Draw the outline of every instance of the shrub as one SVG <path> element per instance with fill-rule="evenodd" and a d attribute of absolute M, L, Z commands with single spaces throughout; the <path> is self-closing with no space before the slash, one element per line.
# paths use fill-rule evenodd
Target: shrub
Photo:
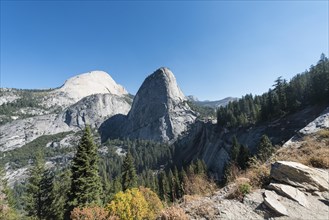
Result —
<path fill-rule="evenodd" d="M 251 185 L 248 183 L 244 183 L 239 186 L 239 190 L 242 194 L 244 196 L 250 193 L 251 189 Z"/>
<path fill-rule="evenodd" d="M 108 220 L 112 219 L 114 220 L 115 218 L 108 217 L 108 211 L 107 211 L 102 207 L 96 206 L 92 206 L 94 207 L 85 207 L 81 208 L 77 207 L 72 210 L 71 213 L 70 218 L 73 220 Z"/>
<path fill-rule="evenodd" d="M 228 199 L 236 199 L 240 201 L 242 201 L 245 195 L 249 194 L 251 192 L 251 188 L 252 188 L 250 184 L 250 180 L 246 178 L 239 178 L 235 180 L 234 186 L 231 190 L 231 191 L 227 196 Z"/>
<path fill-rule="evenodd" d="M 185 212 L 182 208 L 175 206 L 171 206 L 162 211 L 161 214 L 160 219 L 163 220 L 187 220 L 189 219 Z"/>
<path fill-rule="evenodd" d="M 239 176 L 240 172 L 238 167 L 236 163 L 232 162 L 230 162 L 226 165 L 224 173 L 224 184 L 230 183 L 235 181 L 235 179 Z"/>
<path fill-rule="evenodd" d="M 329 129 L 323 129 L 317 132 L 317 133 L 319 137 L 323 139 L 328 138 L 329 138 Z"/>
<path fill-rule="evenodd" d="M 142 193 L 144 197 L 148 204 L 149 211 L 148 214 L 150 219 L 157 219 L 155 218 L 159 215 L 163 208 L 163 205 L 157 194 L 148 188 L 143 187 L 139 187 L 140 192 Z"/>
<path fill-rule="evenodd" d="M 111 215 L 116 216 L 123 220 L 136 219 L 143 219 L 147 218 L 148 214 L 148 205 L 143 195 L 138 189 L 134 188 L 130 189 L 129 189 L 124 192 L 121 191 L 116 194 L 111 202 L 108 204 L 107 209 Z"/>
<path fill-rule="evenodd" d="M 135 188 L 129 189 L 124 192 L 121 191 L 116 194 L 111 202 L 107 206 L 106 208 L 111 216 L 115 216 L 122 220 L 128 220 L 132 219 L 136 220 L 143 219 L 155 219 L 162 209 L 163 207 L 161 202 L 158 197 L 154 192 L 147 188 L 142 187 L 139 189 Z"/>
<path fill-rule="evenodd" d="M 259 188 L 268 185 L 270 182 L 270 167 L 258 160 L 254 157 L 252 157 L 249 164 L 250 167 L 245 174 L 245 177 L 249 179 L 250 181 L 250 185 L 254 187 Z"/>
<path fill-rule="evenodd" d="M 328 130 L 322 130 L 315 134 L 316 135 L 311 135 L 305 136 L 301 142 L 297 142 L 292 146 L 287 147 L 279 149 L 274 156 L 272 161 L 278 160 L 282 160 L 298 162 L 308 166 L 312 166 L 314 167 L 328 169 L 329 167 L 329 157 L 326 155 L 329 155 L 329 139 L 321 138 L 321 132 Z"/>
<path fill-rule="evenodd" d="M 308 163 L 314 167 L 318 168 L 327 169 L 329 168 L 329 159 L 324 157 L 316 157 L 312 156 L 311 159 L 310 157 Z"/>
<path fill-rule="evenodd" d="M 202 175 L 190 175 L 184 182 L 183 184 L 184 192 L 187 195 L 208 195 L 213 193 L 216 189 L 216 185 L 213 181 L 209 180 L 206 176 Z"/>

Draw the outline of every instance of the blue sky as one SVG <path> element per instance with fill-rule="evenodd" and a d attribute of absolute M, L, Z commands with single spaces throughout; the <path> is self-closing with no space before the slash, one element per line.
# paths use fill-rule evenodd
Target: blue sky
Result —
<path fill-rule="evenodd" d="M 93 70 L 105 70 L 119 83 L 126 87 L 130 93 L 135 94 L 146 76 L 162 66 L 167 66 L 173 71 L 180 87 L 186 95 L 194 95 L 201 99 L 217 100 L 229 96 L 240 97 L 246 93 L 261 94 L 267 91 L 277 77 L 282 76 L 288 80 L 294 75 L 304 71 L 317 62 L 322 52 L 328 56 L 328 34 L 329 6 L 327 1 L 208 1 L 163 1 L 159 2 L 139 1 L 1 1 L 1 87 L 30 88 L 44 88 L 59 87 L 68 77 Z"/>

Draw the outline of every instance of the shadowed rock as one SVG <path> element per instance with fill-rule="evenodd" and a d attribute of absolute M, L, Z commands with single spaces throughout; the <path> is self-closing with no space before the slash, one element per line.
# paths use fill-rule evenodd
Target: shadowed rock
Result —
<path fill-rule="evenodd" d="M 302 164 L 296 162 L 286 161 L 278 161 L 272 164 L 270 176 L 279 182 L 283 182 L 288 184 L 294 186 L 306 189 L 308 191 L 325 191 L 329 190 L 328 172 L 322 170 L 311 168 Z"/>

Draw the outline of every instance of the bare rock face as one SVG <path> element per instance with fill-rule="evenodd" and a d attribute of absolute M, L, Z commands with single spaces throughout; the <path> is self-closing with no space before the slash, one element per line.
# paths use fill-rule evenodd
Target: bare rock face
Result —
<path fill-rule="evenodd" d="M 298 202 L 301 205 L 305 207 L 308 207 L 308 203 L 304 193 L 299 190 L 296 188 L 288 185 L 275 183 L 272 183 L 267 187 L 274 190 L 279 194 Z"/>
<path fill-rule="evenodd" d="M 40 109 L 29 109 L 26 113 L 39 115 L 23 119 L 19 119 L 0 126 L 0 151 L 9 151 L 24 145 L 43 135 L 50 135 L 62 132 L 73 131 L 77 131 L 89 124 L 93 127 L 97 128 L 108 118 L 116 114 L 121 114 L 126 115 L 131 107 L 131 100 L 125 88 L 115 82 L 110 75 L 102 71 L 94 71 L 87 73 L 78 75 L 67 80 L 63 86 L 57 89 L 51 90 L 45 90 L 38 92 L 28 92 L 43 108 L 40 113 Z M 16 90 L 5 89 L 1 89 L 1 102 L 9 102 L 19 98 Z M 54 106 L 59 107 L 56 112 Z M 27 109 L 20 109 L 21 112 Z"/>
<path fill-rule="evenodd" d="M 64 121 L 68 126 L 72 127 L 76 127 L 83 128 L 87 124 L 93 127 L 98 128 L 101 124 L 103 122 L 108 118 L 114 115 L 118 114 L 122 114 L 127 115 L 131 107 L 127 100 L 128 98 L 124 98 L 116 95 L 108 94 L 95 94 L 97 95 L 92 95 L 85 98 L 81 100 L 77 103 L 67 108 L 61 115 L 62 121 Z"/>
<path fill-rule="evenodd" d="M 43 135 L 50 135 L 62 132 L 71 131 L 77 131 L 84 128 L 87 123 L 92 127 L 97 128 L 108 118 L 116 114 L 127 114 L 130 109 L 130 105 L 127 99 L 119 96 L 108 94 L 95 94 L 87 97 L 75 104 L 65 109 L 58 114 L 51 114 L 33 117 L 14 121 L 6 124 L 0 127 L 1 136 L 0 143 L 0 151 L 6 151 L 21 147 L 26 144 Z"/>
<path fill-rule="evenodd" d="M 310 123 L 305 127 L 299 131 L 300 133 L 305 135 L 307 134 L 311 134 L 316 132 L 322 129 L 328 129 L 329 127 L 329 107 L 327 107 L 320 115 L 320 116 L 315 119 L 315 120 Z"/>
<path fill-rule="evenodd" d="M 329 191 L 329 185 L 328 172 L 318 169 L 311 168 L 302 164 L 296 162 L 286 161 L 276 161 L 272 166 L 270 175 L 274 179 L 280 182 L 283 182 L 293 186 L 303 188 L 308 191 Z"/>
<path fill-rule="evenodd" d="M 95 94 L 110 94 L 119 96 L 123 96 L 128 94 L 125 88 L 114 81 L 110 75 L 103 71 L 92 71 L 87 73 L 86 73 L 75 76 L 67 80 L 66 81 L 63 86 L 50 92 L 46 97 L 43 103 L 46 107 L 57 105 L 61 106 L 66 107 L 73 104 L 77 102 L 83 98 Z"/>
<path fill-rule="evenodd" d="M 146 78 L 136 95 L 133 102 L 132 107 L 127 117 L 116 117 L 109 120 L 101 131 L 102 135 L 107 134 L 112 138 L 123 137 L 128 137 L 134 139 L 141 139 L 152 140 L 162 142 L 171 142 L 177 139 L 180 134 L 187 130 L 189 125 L 195 121 L 196 117 L 195 113 L 190 108 L 187 103 L 184 95 L 178 86 L 175 78 L 172 72 L 166 68 L 161 68 Z"/>
<path fill-rule="evenodd" d="M 48 135 L 73 130 L 63 122 L 59 120 L 58 115 L 54 114 L 47 115 L 37 116 L 29 118 L 17 120 L 6 124 L 0 127 L 1 138 L 0 139 L 0 151 L 7 151 L 15 149 L 20 147 L 26 144 L 43 135 Z"/>
<path fill-rule="evenodd" d="M 288 214 L 286 207 L 280 202 L 278 198 L 279 198 L 275 192 L 269 191 L 266 190 L 264 194 L 264 202 L 266 206 L 267 206 L 278 214 L 287 216 Z"/>

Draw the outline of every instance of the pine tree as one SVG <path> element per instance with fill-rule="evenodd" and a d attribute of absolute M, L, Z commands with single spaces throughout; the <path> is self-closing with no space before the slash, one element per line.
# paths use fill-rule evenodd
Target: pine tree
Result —
<path fill-rule="evenodd" d="M 244 170 L 248 167 L 247 166 L 250 154 L 249 152 L 249 148 L 245 146 L 241 145 L 240 146 L 239 154 L 237 160 L 237 161 L 240 168 Z"/>
<path fill-rule="evenodd" d="M 257 156 L 260 160 L 264 162 L 271 156 L 274 151 L 274 148 L 270 140 L 267 135 L 263 135 L 261 138 L 260 142 L 257 148 L 258 151 Z"/>
<path fill-rule="evenodd" d="M 176 194 L 177 198 L 181 198 L 183 195 L 182 189 L 180 181 L 179 174 L 177 167 L 175 165 L 174 169 L 174 173 L 172 174 L 174 174 L 176 189 Z"/>
<path fill-rule="evenodd" d="M 159 195 L 161 199 L 162 200 L 166 202 L 170 200 L 169 195 L 169 190 L 170 192 L 168 180 L 166 173 L 163 170 L 160 174 L 159 179 Z"/>
<path fill-rule="evenodd" d="M 131 188 L 137 187 L 137 179 L 136 170 L 134 164 L 133 158 L 130 152 L 128 151 L 123 163 L 122 168 L 122 190 L 124 191 Z"/>
<path fill-rule="evenodd" d="M 122 185 L 121 176 L 119 175 L 115 177 L 112 181 L 111 187 L 109 192 L 106 193 L 110 194 L 105 198 L 107 204 L 111 199 L 112 199 L 114 195 L 120 191 L 122 191 Z"/>
<path fill-rule="evenodd" d="M 53 183 L 53 187 L 52 200 L 50 212 L 51 213 L 53 217 L 52 219 L 63 219 L 64 217 L 65 208 L 66 202 L 68 198 L 68 193 L 70 189 L 71 179 L 70 180 L 71 174 L 70 169 L 66 169 L 68 170 L 63 171 L 57 175 L 56 176 Z"/>
<path fill-rule="evenodd" d="M 185 193 L 185 184 L 187 183 L 188 179 L 188 177 L 183 167 L 182 166 L 182 171 L 181 169 L 179 177 L 180 183 L 181 195 L 182 197 Z"/>
<path fill-rule="evenodd" d="M 23 200 L 24 200 L 25 211 L 27 212 L 27 216 L 38 219 L 51 219 L 51 210 L 50 212 L 52 197 L 52 186 L 53 176 L 50 170 L 46 170 L 44 164 L 44 158 L 42 152 L 38 150 L 35 160 L 34 165 L 30 168 L 29 173 L 29 179 L 28 177 L 26 192 Z"/>
<path fill-rule="evenodd" d="M 197 159 L 195 163 L 195 173 L 199 175 L 205 176 L 207 173 L 207 167 L 204 161 L 200 159 Z"/>
<path fill-rule="evenodd" d="M 12 191 L 7 184 L 7 179 L 4 178 L 4 171 L 0 166 L 0 220 L 10 220 L 19 219 L 18 214 L 17 214 L 15 209 L 14 208 L 15 202 L 12 195 Z"/>
<path fill-rule="evenodd" d="M 239 153 L 240 145 L 236 137 L 237 136 L 233 136 L 232 141 L 231 154 L 230 156 L 232 161 L 236 161 Z"/>
<path fill-rule="evenodd" d="M 168 174 L 168 178 L 169 192 L 169 197 L 171 202 L 174 202 L 177 197 L 176 196 L 176 192 L 177 188 L 175 178 L 172 171 L 170 170 Z"/>
<path fill-rule="evenodd" d="M 100 204 L 101 202 L 100 196 L 102 188 L 101 187 L 101 181 L 98 172 L 98 155 L 97 148 L 93 140 L 90 128 L 87 125 L 77 148 L 76 156 L 73 159 L 71 169 L 72 174 L 71 179 L 71 189 L 69 194 L 68 203 L 68 209 L 64 218 L 68 218 L 71 210 L 75 207 L 81 206 L 85 206 L 89 204 Z"/>

